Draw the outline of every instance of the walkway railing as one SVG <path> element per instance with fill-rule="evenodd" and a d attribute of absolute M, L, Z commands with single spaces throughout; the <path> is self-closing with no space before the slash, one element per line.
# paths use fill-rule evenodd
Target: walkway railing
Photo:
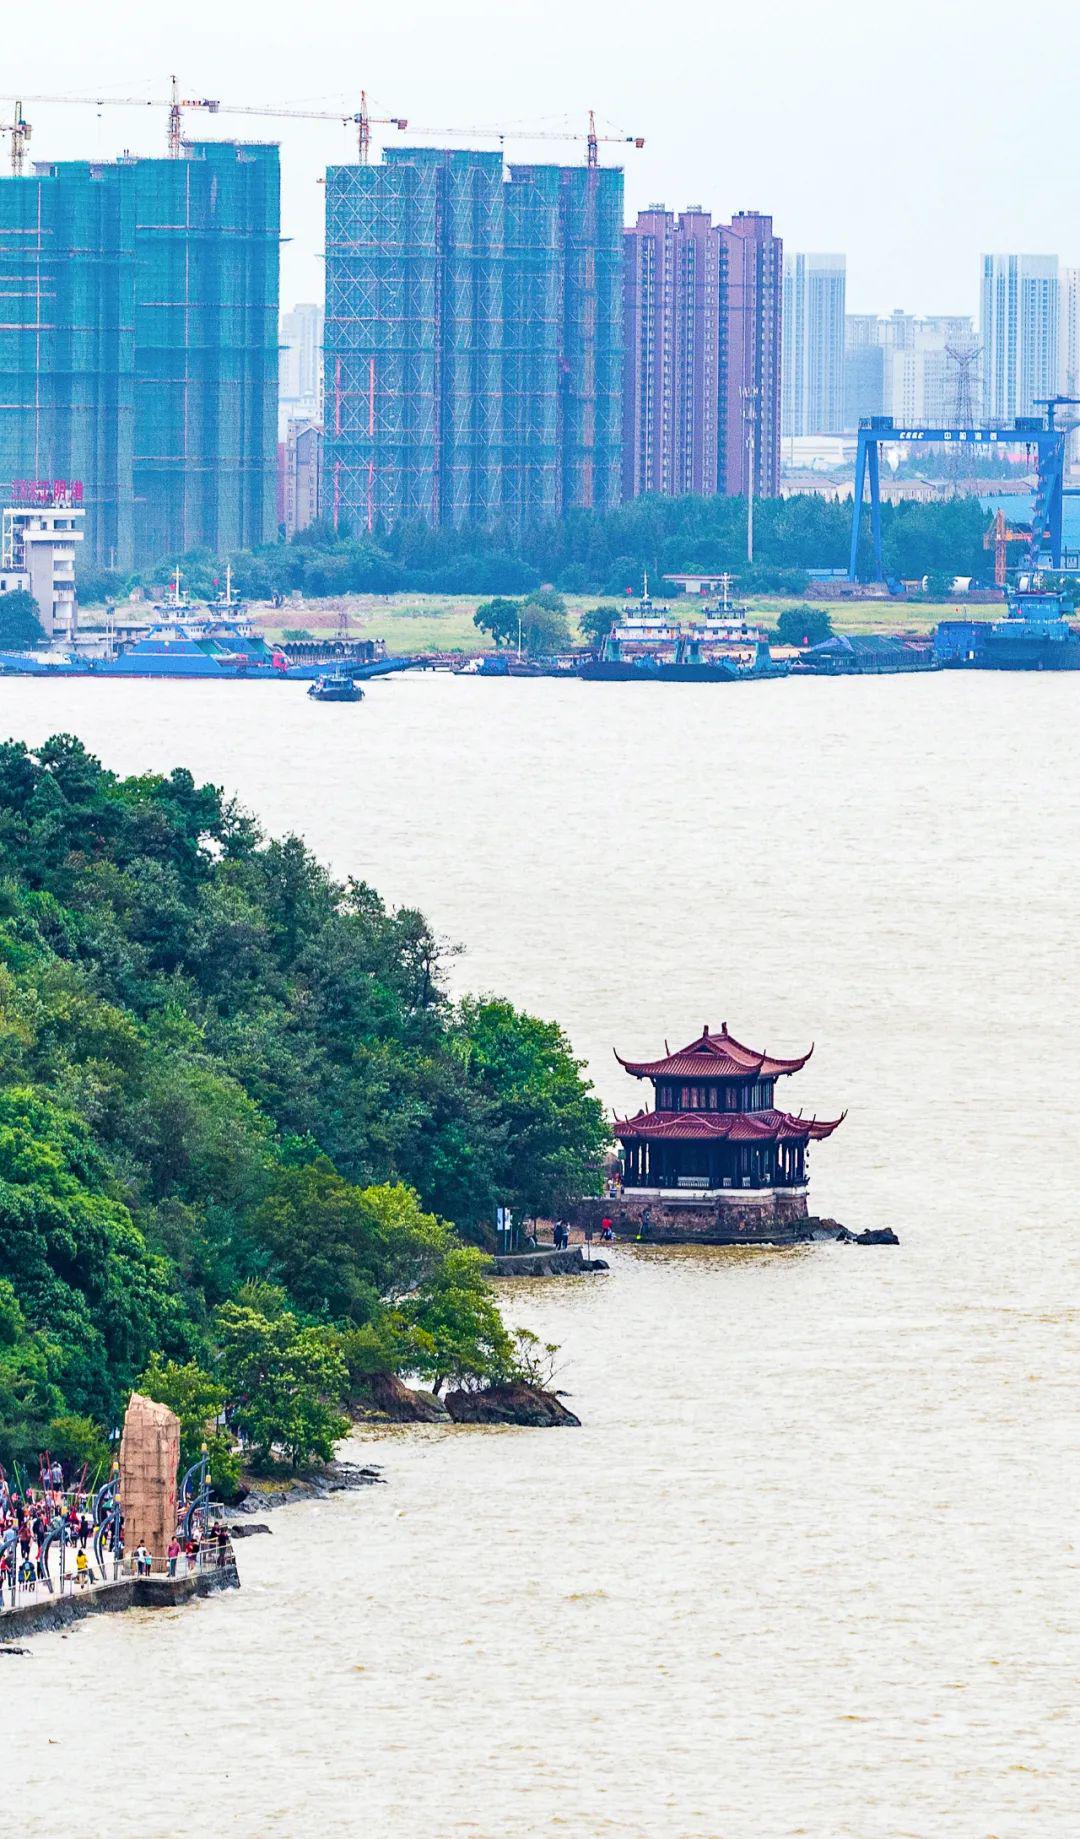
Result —
<path fill-rule="evenodd" d="M 98 1560 L 84 1547 L 85 1567 L 78 1566 L 78 1553 L 69 1546 L 49 1549 L 48 1540 L 36 1558 L 24 1559 L 19 1548 L 17 1563 L 0 1578 L 0 1615 L 44 1597 L 52 1599 L 99 1590 L 137 1577 L 182 1578 L 223 1568 L 236 1562 L 231 1538 L 221 1542 L 209 1536 L 193 1554 L 182 1550 L 174 1559 L 165 1554 L 112 1553 L 107 1548 Z"/>

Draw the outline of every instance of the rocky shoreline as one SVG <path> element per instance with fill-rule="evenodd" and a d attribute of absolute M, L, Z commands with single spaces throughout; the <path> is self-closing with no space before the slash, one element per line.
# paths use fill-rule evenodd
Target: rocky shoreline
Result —
<path fill-rule="evenodd" d="M 244 1495 L 227 1509 L 229 1515 L 255 1516 L 283 1506 L 324 1499 L 336 1493 L 361 1489 L 368 1486 L 384 1484 L 384 1478 L 378 1467 L 335 1460 L 322 1469 L 282 1481 L 280 1486 L 273 1480 L 263 1477 L 253 1478 Z M 241 1523 L 237 1530 L 240 1537 L 249 1536 L 254 1529 Z"/>

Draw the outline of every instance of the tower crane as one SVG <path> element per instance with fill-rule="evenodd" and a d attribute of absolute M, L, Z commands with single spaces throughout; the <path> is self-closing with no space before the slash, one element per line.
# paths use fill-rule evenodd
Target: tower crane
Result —
<path fill-rule="evenodd" d="M 183 115 L 185 110 L 199 110 L 212 113 L 260 116 L 276 119 L 324 120 L 356 125 L 358 138 L 358 155 L 361 164 L 368 164 L 372 125 L 390 126 L 402 131 L 409 125 L 404 117 L 374 117 L 370 115 L 365 91 L 361 91 L 359 109 L 355 111 L 311 110 L 284 106 L 232 104 L 210 97 L 181 98 L 176 75 L 171 77 L 171 92 L 168 99 L 161 98 L 70 95 L 37 95 L 26 98 L 35 102 L 66 105 L 165 108 L 168 112 L 168 151 L 171 157 L 180 157 L 183 140 Z M 30 136 L 29 124 L 21 120 L 21 101 L 16 107 L 15 122 L 1 130 L 12 134 L 12 170 L 22 172 L 26 138 Z"/>
<path fill-rule="evenodd" d="M 25 167 L 26 148 L 31 136 L 31 124 L 23 117 L 21 100 L 15 102 L 11 121 L 0 123 L 0 133 L 10 135 L 10 146 L 11 168 L 14 175 L 21 175 Z"/>
<path fill-rule="evenodd" d="M 451 138 L 497 138 L 501 143 L 509 139 L 526 140 L 587 141 L 587 166 L 594 170 L 598 165 L 598 149 L 600 143 L 629 145 L 639 150 L 645 146 L 645 137 L 628 134 L 597 134 L 595 122 L 595 112 L 590 109 L 588 115 L 588 127 L 585 133 L 568 130 L 531 130 L 527 127 L 510 129 L 494 126 L 446 127 L 418 127 L 415 131 L 422 134 Z"/>

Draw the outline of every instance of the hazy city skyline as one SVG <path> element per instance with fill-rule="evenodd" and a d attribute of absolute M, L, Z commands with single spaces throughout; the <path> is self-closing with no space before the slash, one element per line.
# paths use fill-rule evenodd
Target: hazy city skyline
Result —
<path fill-rule="evenodd" d="M 985 251 L 1056 251 L 1065 264 L 1078 252 L 1068 136 L 1071 57 L 1080 35 L 1075 13 L 1057 0 L 1036 0 L 1018 33 L 1014 8 L 984 0 L 975 31 L 968 12 L 915 0 L 888 26 L 851 0 L 829 0 L 809 14 L 785 0 L 762 0 L 749 14 L 716 13 L 693 0 L 670 0 L 659 23 L 654 9 L 599 0 L 586 7 L 565 0 L 467 0 L 450 15 L 439 0 L 421 0 L 361 21 L 336 0 L 310 0 L 299 33 L 294 13 L 274 15 L 246 0 L 230 8 L 227 35 L 210 0 L 192 0 L 171 36 L 157 17 L 120 0 L 95 15 L 59 0 L 47 40 L 30 13 L 12 15 L 3 81 L 23 94 L 166 96 L 174 67 L 183 93 L 251 104 L 354 108 L 364 85 L 374 115 L 404 114 L 419 129 L 493 124 L 583 128 L 590 104 L 604 125 L 647 138 L 643 151 L 625 150 L 627 218 L 656 201 L 676 210 L 698 203 L 718 217 L 753 208 L 770 213 L 788 248 L 846 253 L 849 312 L 978 313 L 980 258 Z M 283 175 L 283 307 L 322 298 L 323 170 L 355 155 L 355 134 L 340 126 L 190 112 L 184 126 L 189 138 L 243 134 L 281 142 Z M 79 107 L 27 101 L 32 159 L 108 158 L 122 151 L 159 152 L 165 140 L 165 110 Z M 514 159 L 572 161 L 575 143 L 521 139 L 506 148 Z M 1039 134 L 1024 132 L 1023 107 L 1038 99 Z M 327 71 L 356 75 L 335 93 L 327 89 Z M 377 129 L 397 142 L 434 138 Z M 601 158 L 611 164 L 620 149 L 606 145 Z"/>

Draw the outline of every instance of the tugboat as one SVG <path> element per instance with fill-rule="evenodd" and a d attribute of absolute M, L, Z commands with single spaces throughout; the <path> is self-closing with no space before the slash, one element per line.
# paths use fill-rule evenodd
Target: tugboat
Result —
<path fill-rule="evenodd" d="M 363 699 L 363 691 L 348 673 L 341 669 L 334 669 L 324 674 L 311 683 L 307 693 L 314 700 L 325 702 L 356 702 Z"/>

